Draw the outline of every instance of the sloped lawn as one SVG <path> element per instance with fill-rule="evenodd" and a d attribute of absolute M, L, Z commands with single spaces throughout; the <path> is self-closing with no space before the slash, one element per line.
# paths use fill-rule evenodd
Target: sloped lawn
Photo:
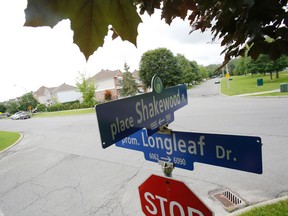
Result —
<path fill-rule="evenodd" d="M 276 89 L 280 89 L 280 84 L 284 83 L 288 83 L 288 73 L 286 72 L 280 72 L 280 78 L 278 79 L 275 78 L 275 74 L 273 74 L 273 80 L 270 80 L 270 76 L 267 74 L 266 76 L 259 74 L 255 75 L 239 76 L 233 76 L 229 77 L 233 80 L 228 81 L 228 79 L 224 78 L 221 79 L 221 93 L 222 93 L 229 96 L 242 94 L 260 92 L 271 91 Z M 263 85 L 261 86 L 257 86 L 257 79 L 263 79 Z"/>
<path fill-rule="evenodd" d="M 13 144 L 20 138 L 20 134 L 16 132 L 10 132 L 0 131 L 0 151 L 1 151 L 7 148 Z"/>

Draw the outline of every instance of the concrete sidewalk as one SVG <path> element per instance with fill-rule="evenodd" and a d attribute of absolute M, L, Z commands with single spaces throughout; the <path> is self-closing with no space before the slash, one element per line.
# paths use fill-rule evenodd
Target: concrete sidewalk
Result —
<path fill-rule="evenodd" d="M 280 92 L 280 90 L 278 89 L 274 89 L 276 90 L 267 91 L 259 92 L 249 93 L 237 95 L 234 96 L 241 96 L 239 97 L 246 96 L 250 96 L 264 94 L 269 93 Z"/>

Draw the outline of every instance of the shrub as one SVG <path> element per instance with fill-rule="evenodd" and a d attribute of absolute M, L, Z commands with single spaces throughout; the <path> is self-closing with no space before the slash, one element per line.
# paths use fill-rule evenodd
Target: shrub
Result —
<path fill-rule="evenodd" d="M 85 103 L 80 104 L 79 101 L 75 101 L 73 102 L 59 103 L 54 104 L 46 108 L 46 106 L 44 111 L 47 110 L 49 112 L 59 111 L 68 110 L 77 109 L 86 108 L 90 108 L 95 106 L 95 102 Z M 38 110 L 39 112 L 39 109 Z"/>
<path fill-rule="evenodd" d="M 112 92 L 109 90 L 105 90 L 104 95 L 105 102 L 106 101 L 110 101 L 112 98 Z"/>
<path fill-rule="evenodd" d="M 47 110 L 48 112 L 59 111 L 64 110 L 64 105 L 60 103 L 56 103 L 58 104 L 54 104 L 48 107 Z"/>
<path fill-rule="evenodd" d="M 38 112 L 42 112 L 46 111 L 47 107 L 43 104 L 38 104 L 37 106 L 37 110 Z"/>
<path fill-rule="evenodd" d="M 80 109 L 81 107 L 80 103 L 78 102 L 74 102 L 72 105 L 72 109 Z"/>
<path fill-rule="evenodd" d="M 70 110 L 72 106 L 73 105 L 71 105 L 68 103 L 64 104 L 63 105 L 63 110 Z"/>

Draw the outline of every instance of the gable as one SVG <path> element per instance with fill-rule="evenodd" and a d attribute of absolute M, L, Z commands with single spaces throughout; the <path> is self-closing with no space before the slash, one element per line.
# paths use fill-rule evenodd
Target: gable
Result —
<path fill-rule="evenodd" d="M 113 70 L 115 71 L 107 70 L 103 70 L 102 68 L 102 70 L 90 78 L 89 77 L 88 81 L 97 82 L 109 79 L 114 79 L 114 77 L 122 77 L 122 72 L 119 70 Z"/>
<path fill-rule="evenodd" d="M 69 91 L 75 91 L 77 88 L 71 85 L 69 85 L 65 83 L 64 83 L 59 86 L 53 89 L 52 93 L 55 93 Z"/>

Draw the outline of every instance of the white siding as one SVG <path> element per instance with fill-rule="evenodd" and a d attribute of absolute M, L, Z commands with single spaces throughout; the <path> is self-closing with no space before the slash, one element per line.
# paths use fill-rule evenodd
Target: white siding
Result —
<path fill-rule="evenodd" d="M 107 80 L 103 80 L 96 82 L 95 88 L 96 86 L 96 92 L 99 91 L 101 91 L 109 89 L 115 89 L 114 79 L 105 79 Z"/>
<path fill-rule="evenodd" d="M 58 92 L 57 95 L 58 102 L 63 103 L 72 101 L 79 100 L 81 99 L 82 95 L 80 92 L 72 91 L 64 91 L 62 92 Z"/>
<path fill-rule="evenodd" d="M 44 94 L 41 96 L 40 96 L 37 98 L 40 103 L 43 104 L 47 105 L 47 104 L 51 102 L 52 99 L 51 94 L 46 88 L 44 91 Z"/>

